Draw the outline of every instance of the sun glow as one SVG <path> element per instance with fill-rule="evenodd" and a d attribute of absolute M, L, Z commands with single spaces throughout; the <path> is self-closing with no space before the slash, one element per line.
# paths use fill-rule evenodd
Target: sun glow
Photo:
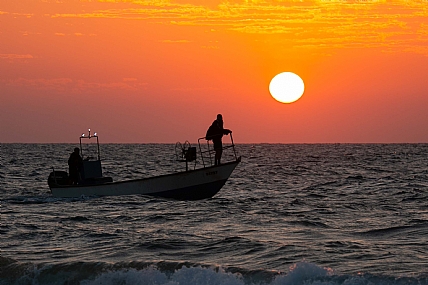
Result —
<path fill-rule="evenodd" d="M 294 73 L 290 72 L 283 72 L 276 75 L 271 81 L 269 87 L 269 91 L 273 98 L 282 103 L 291 103 L 296 101 L 303 95 L 304 91 L 304 82 L 299 76 Z"/>

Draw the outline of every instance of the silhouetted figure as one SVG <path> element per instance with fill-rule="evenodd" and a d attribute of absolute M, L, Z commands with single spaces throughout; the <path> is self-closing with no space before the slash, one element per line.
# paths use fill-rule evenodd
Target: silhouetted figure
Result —
<path fill-rule="evenodd" d="M 78 184 L 80 171 L 82 167 L 83 163 L 82 159 L 79 153 L 80 149 L 76 147 L 75 149 L 74 147 L 74 151 L 70 156 L 68 162 L 69 168 L 69 172 L 70 184 L 74 185 Z"/>
<path fill-rule="evenodd" d="M 222 139 L 223 135 L 227 135 L 231 133 L 232 133 L 232 131 L 228 129 L 224 129 L 223 126 L 223 119 L 221 114 L 218 114 L 216 119 L 209 128 L 207 132 L 206 139 L 208 140 L 212 140 L 213 142 L 215 153 L 215 165 L 220 165 L 220 162 L 222 154 L 223 147 L 222 146 Z"/>

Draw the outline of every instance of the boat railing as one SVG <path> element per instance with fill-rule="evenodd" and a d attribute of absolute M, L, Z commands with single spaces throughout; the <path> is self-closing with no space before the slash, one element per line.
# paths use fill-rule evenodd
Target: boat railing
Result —
<path fill-rule="evenodd" d="M 206 137 L 198 138 L 198 142 L 200 157 L 204 168 L 205 167 L 214 166 L 215 154 L 214 146 L 212 140 L 208 140 Z M 233 159 L 236 161 L 238 158 L 235 148 L 235 143 L 234 145 L 232 133 L 229 134 L 230 142 L 223 142 L 223 148 L 222 146 L 223 154 L 222 156 L 225 161 L 229 161 Z"/>

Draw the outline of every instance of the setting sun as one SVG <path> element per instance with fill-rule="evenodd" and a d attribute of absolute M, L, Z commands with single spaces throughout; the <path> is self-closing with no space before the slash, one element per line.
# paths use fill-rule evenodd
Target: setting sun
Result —
<path fill-rule="evenodd" d="M 291 103 L 296 101 L 303 95 L 304 91 L 304 83 L 302 79 L 297 75 L 291 72 L 283 72 L 276 75 L 271 81 L 269 86 L 269 90 L 273 98 L 280 102 L 285 103 Z"/>

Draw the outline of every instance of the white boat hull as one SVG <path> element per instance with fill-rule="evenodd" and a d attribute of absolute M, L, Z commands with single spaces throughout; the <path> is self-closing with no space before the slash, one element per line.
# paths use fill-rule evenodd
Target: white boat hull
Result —
<path fill-rule="evenodd" d="M 240 161 L 240 158 L 236 161 L 227 163 L 217 166 L 213 166 L 199 169 L 153 177 L 140 179 L 106 183 L 94 185 L 69 185 L 65 186 L 53 185 L 50 187 L 53 197 L 69 198 L 83 196 L 104 196 L 133 195 L 138 194 L 156 196 L 180 200 L 196 200 L 209 198 L 218 193 Z"/>

